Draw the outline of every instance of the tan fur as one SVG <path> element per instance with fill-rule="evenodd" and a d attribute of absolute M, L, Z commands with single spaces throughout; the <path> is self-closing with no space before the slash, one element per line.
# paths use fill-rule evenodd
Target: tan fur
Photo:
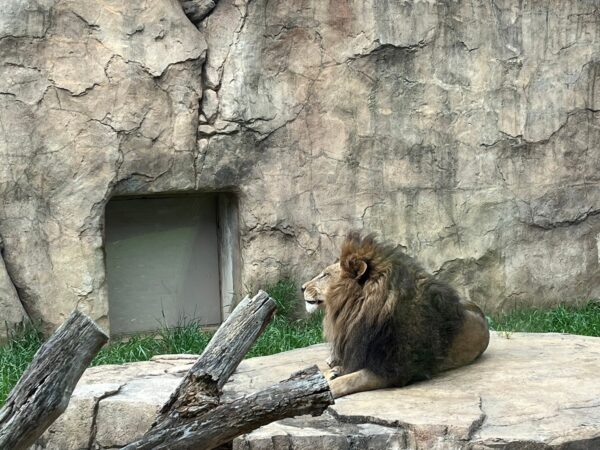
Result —
<path fill-rule="evenodd" d="M 478 306 L 472 302 L 465 301 L 460 303 L 465 307 L 466 312 L 463 326 L 453 341 L 446 358 L 440 368 L 440 370 L 447 370 L 460 367 L 469 364 L 481 355 L 488 347 L 490 336 L 488 324 L 484 314 Z"/>
<path fill-rule="evenodd" d="M 343 245 L 340 261 L 327 267 L 319 275 L 302 286 L 308 309 L 325 308 L 324 331 L 327 340 L 332 343 L 332 354 L 328 363 L 332 369 L 326 372 L 335 398 L 366 390 L 405 385 L 417 376 L 427 377 L 437 372 L 469 364 L 484 352 L 489 342 L 489 332 L 487 322 L 481 310 L 473 302 L 459 302 L 454 290 L 435 279 L 395 247 L 378 243 L 373 236 L 362 237 L 355 233 L 349 235 Z M 431 362 L 423 368 L 411 362 L 415 355 L 427 351 L 431 339 Z M 406 361 L 384 361 L 369 367 L 369 361 L 380 361 L 371 357 L 371 353 L 392 354 L 401 359 L 406 356 Z M 383 342 L 380 337 L 384 331 L 389 334 L 391 342 Z M 453 329 L 452 333 L 435 334 L 435 330 Z M 410 340 L 405 352 L 394 350 L 401 347 Z M 438 311 L 440 303 L 442 314 L 438 316 L 426 313 Z M 364 352 L 363 360 L 354 358 Z M 400 370 L 395 367 L 404 365 Z"/>
<path fill-rule="evenodd" d="M 338 263 L 334 263 L 327 267 L 314 278 L 302 286 L 302 290 L 304 294 L 304 298 L 306 303 L 306 308 L 309 313 L 324 308 L 324 293 L 332 280 L 335 280 L 339 278 L 341 271 L 340 267 Z"/>

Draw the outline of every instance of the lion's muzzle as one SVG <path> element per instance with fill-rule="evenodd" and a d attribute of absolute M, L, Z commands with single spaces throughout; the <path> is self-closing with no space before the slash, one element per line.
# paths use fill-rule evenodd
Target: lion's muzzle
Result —
<path fill-rule="evenodd" d="M 312 299 L 305 298 L 305 303 L 306 311 L 311 314 L 315 312 L 322 307 L 324 302 L 322 300 L 316 299 Z"/>

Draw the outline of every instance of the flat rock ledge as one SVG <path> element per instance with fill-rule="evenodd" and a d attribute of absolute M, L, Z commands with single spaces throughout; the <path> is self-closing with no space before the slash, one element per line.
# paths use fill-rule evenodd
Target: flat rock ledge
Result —
<path fill-rule="evenodd" d="M 279 421 L 236 439 L 234 449 L 246 450 L 271 449 L 439 449 L 529 449 L 600 449 L 600 338 L 556 334 L 494 333 L 487 353 L 473 365 L 440 375 L 431 380 L 405 387 L 357 394 L 340 399 L 321 417 L 301 417 Z M 139 437 L 148 429 L 159 406 L 165 401 L 195 360 L 194 355 L 164 355 L 147 362 L 95 367 L 87 370 L 75 390 L 67 412 L 43 435 L 33 449 L 116 449 Z M 276 355 L 244 360 L 225 388 L 227 397 L 253 391 L 288 377 L 294 371 L 315 363 L 322 364 L 328 353 L 326 345 L 318 345 Z"/>

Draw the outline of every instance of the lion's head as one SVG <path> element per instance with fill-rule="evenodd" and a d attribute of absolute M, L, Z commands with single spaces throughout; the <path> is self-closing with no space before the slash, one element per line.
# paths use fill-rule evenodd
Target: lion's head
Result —
<path fill-rule="evenodd" d="M 327 291 L 331 285 L 338 281 L 341 273 L 341 268 L 339 262 L 337 262 L 328 266 L 320 273 L 315 277 L 302 285 L 302 289 L 305 301 L 305 305 L 307 312 L 312 313 L 324 307 Z"/>

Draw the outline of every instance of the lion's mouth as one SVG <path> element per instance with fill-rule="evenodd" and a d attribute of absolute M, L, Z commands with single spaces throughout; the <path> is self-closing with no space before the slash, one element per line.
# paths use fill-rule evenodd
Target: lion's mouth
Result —
<path fill-rule="evenodd" d="M 307 312 L 309 313 L 313 313 L 322 308 L 324 301 L 319 299 L 313 298 L 305 298 L 305 307 Z"/>
<path fill-rule="evenodd" d="M 319 305 L 323 303 L 323 301 L 318 299 L 305 299 L 305 302 L 311 305 Z"/>

